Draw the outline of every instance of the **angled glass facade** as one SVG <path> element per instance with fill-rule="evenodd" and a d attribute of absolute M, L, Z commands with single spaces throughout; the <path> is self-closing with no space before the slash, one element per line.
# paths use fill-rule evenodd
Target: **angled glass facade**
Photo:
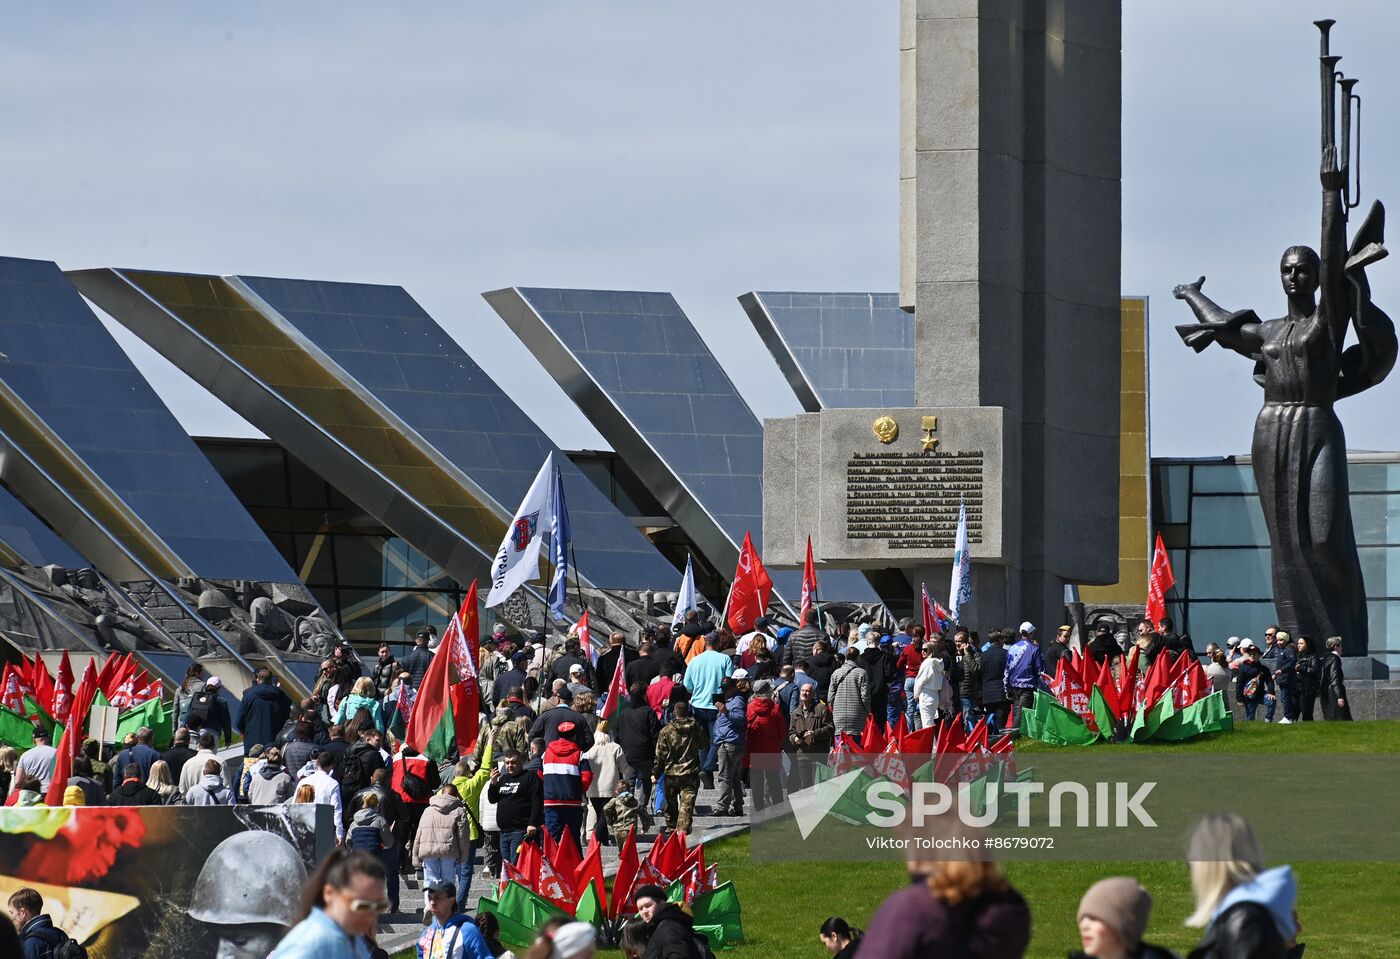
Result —
<path fill-rule="evenodd" d="M 900 309 L 896 293 L 835 293 L 758 292 L 741 295 L 740 302 L 808 413 L 827 408 L 909 407 L 914 405 L 914 314 Z"/>
<path fill-rule="evenodd" d="M 745 533 L 762 544 L 762 426 L 672 296 L 666 293 L 517 288 L 485 294 L 490 302 L 681 525 L 716 569 L 733 569 Z M 823 592 L 832 599 L 873 602 L 877 597 L 863 575 L 849 571 L 822 571 Z M 794 601 L 800 592 L 800 573 L 773 571 L 778 591 Z"/>
<path fill-rule="evenodd" d="M 34 461 L 64 482 L 66 489 L 110 531 L 158 569 L 184 568 L 204 577 L 287 582 L 292 573 L 58 266 L 50 262 L 0 257 L 0 349 L 7 357 L 0 370 L 4 391 L 4 429 Z"/>
<path fill-rule="evenodd" d="M 549 452 L 560 452 L 542 431 L 402 288 L 365 284 L 240 277 L 267 304 L 483 489 L 506 513 L 513 513 Z M 593 584 L 601 587 L 672 588 L 673 570 L 623 515 L 566 458 L 559 455 L 580 568 Z"/>
<path fill-rule="evenodd" d="M 73 547 L 56 534 L 7 490 L 0 488 L 0 544 L 14 554 L 13 559 L 28 565 L 39 566 L 54 564 L 70 569 L 82 568 L 90 565 Z"/>
<path fill-rule="evenodd" d="M 1198 649 L 1211 640 L 1220 644 L 1231 635 L 1261 640 L 1265 627 L 1275 622 L 1271 578 L 1271 550 L 1248 457 L 1205 460 L 1154 459 L 1152 517 L 1168 548 L 1177 583 L 1169 598 L 1169 612 L 1195 638 Z M 1371 654 L 1392 665 L 1400 664 L 1400 457 L 1393 454 L 1351 454 L 1349 461 L 1350 502 L 1368 602 Z"/>

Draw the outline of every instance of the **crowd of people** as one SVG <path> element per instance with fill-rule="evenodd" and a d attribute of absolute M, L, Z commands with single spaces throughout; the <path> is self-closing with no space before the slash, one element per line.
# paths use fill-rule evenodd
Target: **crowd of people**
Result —
<path fill-rule="evenodd" d="M 174 698 L 174 744 L 159 752 L 147 727 L 110 750 L 85 741 L 63 794 L 70 805 L 324 804 L 330 807 L 340 854 L 324 866 L 302 922 L 277 955 L 313 955 L 298 944 L 377 924 L 380 914 L 414 912 L 424 924 L 424 955 L 501 955 L 485 915 L 482 928 L 463 919 L 478 868 L 494 880 L 527 843 L 569 835 L 581 849 L 588 836 L 619 845 L 630 829 L 692 832 L 697 812 L 733 818 L 780 803 L 788 792 L 810 785 L 840 732 L 859 737 L 869 719 L 914 730 L 947 720 L 1005 730 L 1069 652 L 1069 627 L 1042 645 L 1032 622 L 979 634 L 961 626 L 931 637 L 910 618 L 887 630 L 867 619 L 833 628 L 813 616 L 793 630 L 761 617 L 751 632 L 737 637 L 690 609 L 679 623 L 648 627 L 632 646 L 619 631 L 598 656 L 571 634 L 549 645 L 544 634 L 512 635 L 499 625 L 480 648 L 481 733 L 472 752 L 440 765 L 403 743 L 403 722 L 435 654 L 436 631 L 424 628 L 401 660 L 384 644 L 370 664 L 338 645 L 322 665 L 310 698 L 293 703 L 266 669 L 257 671 L 233 717 L 219 680 L 194 664 Z M 1251 719 L 1261 703 L 1272 720 L 1277 696 L 1285 722 L 1309 719 L 1319 698 L 1326 718 L 1348 718 L 1337 643 L 1318 656 L 1309 640 L 1270 627 L 1265 655 L 1247 638 L 1207 649 L 1211 682 L 1231 686 Z M 35 746 L 21 754 L 0 748 L 0 792 L 12 806 L 42 804 L 54 774 L 56 753 L 44 730 L 35 729 Z M 929 876 L 934 905 L 905 892 L 908 913 L 959 905 L 967 895 L 991 896 L 1007 917 L 1025 908 L 991 869 L 942 885 Z M 891 935 L 883 912 L 872 919 L 865 937 L 836 917 L 823 927 L 822 940 L 838 956 Z M 1189 638 L 1143 620 L 1135 640 L 1144 670 L 1159 653 L 1191 649 Z M 1089 896 L 1085 948 L 1126 930 L 1092 911 L 1099 897 L 1128 894 L 1118 887 Z M 1128 661 L 1124 645 L 1102 626 L 1084 651 L 1118 669 Z M 420 876 L 423 900 L 402 909 L 401 878 Z M 221 761 L 217 750 L 241 734 L 242 756 Z M 718 792 L 709 808 L 696 809 L 701 788 Z M 618 681 L 623 692 L 612 708 L 602 708 Z M 634 928 L 630 942 L 648 939 Z"/>

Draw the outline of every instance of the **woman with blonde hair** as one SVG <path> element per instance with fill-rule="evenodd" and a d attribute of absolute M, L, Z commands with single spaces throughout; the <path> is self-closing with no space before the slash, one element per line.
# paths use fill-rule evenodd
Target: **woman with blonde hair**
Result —
<path fill-rule="evenodd" d="M 379 702 L 376 698 L 377 691 L 372 678 L 368 676 L 362 676 L 355 681 L 349 694 L 340 699 L 332 723 L 347 726 L 357 715 L 361 709 L 366 710 L 375 727 L 383 731 L 383 721 Z"/>
<path fill-rule="evenodd" d="M 1194 829 L 1188 844 L 1188 860 L 1196 907 L 1185 925 L 1206 929 L 1203 939 L 1190 954 L 1190 959 L 1291 959 L 1302 954 L 1302 947 L 1296 944 L 1298 925 L 1295 909 L 1297 894 L 1296 881 L 1289 865 L 1264 870 L 1263 857 L 1253 830 L 1244 818 L 1234 813 L 1213 813 L 1204 817 Z"/>
<path fill-rule="evenodd" d="M 18 765 L 18 752 L 13 746 L 0 747 L 0 803 L 7 799 L 12 787 Z"/>
<path fill-rule="evenodd" d="M 172 777 L 169 765 L 165 760 L 156 760 L 152 765 L 146 785 L 160 796 L 160 804 L 174 804 L 181 799 L 182 795 Z"/>
<path fill-rule="evenodd" d="M 919 833 L 919 838 L 944 844 L 940 848 L 918 849 L 920 855 L 934 858 L 909 861 L 910 885 L 889 896 L 876 912 L 860 945 L 859 954 L 889 959 L 915 959 L 926 956 L 962 956 L 971 959 L 1019 959 L 1024 955 L 1030 936 L 1030 911 L 1022 896 L 1012 888 L 995 861 L 973 858 L 985 854 L 970 843 L 981 835 L 960 822 L 956 816 L 944 816 Z"/>

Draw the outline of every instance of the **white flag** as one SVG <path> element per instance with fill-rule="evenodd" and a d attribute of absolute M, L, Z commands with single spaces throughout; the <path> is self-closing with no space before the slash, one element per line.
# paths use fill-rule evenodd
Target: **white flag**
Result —
<path fill-rule="evenodd" d="M 949 606 L 950 615 L 955 623 L 960 622 L 960 610 L 963 605 L 971 603 L 973 595 L 965 502 L 961 502 L 955 544 Z"/>
<path fill-rule="evenodd" d="M 683 623 L 687 611 L 692 608 L 698 608 L 698 600 L 690 557 L 688 554 L 686 568 L 676 601 L 672 624 L 674 626 Z"/>
<path fill-rule="evenodd" d="M 493 561 L 491 571 L 491 588 L 485 603 L 488 608 L 501 604 L 524 583 L 534 580 L 538 576 L 539 558 L 545 532 L 551 526 L 553 514 L 552 492 L 553 456 L 552 451 L 546 459 L 519 508 Z"/>

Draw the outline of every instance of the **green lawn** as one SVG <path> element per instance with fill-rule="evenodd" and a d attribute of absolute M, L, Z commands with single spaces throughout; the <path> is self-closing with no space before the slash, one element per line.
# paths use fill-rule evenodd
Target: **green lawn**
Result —
<path fill-rule="evenodd" d="M 864 927 L 885 897 L 908 883 L 902 865 L 888 862 L 774 862 L 750 860 L 747 833 L 710 844 L 706 861 L 720 864 L 720 879 L 733 880 L 742 904 L 746 942 L 731 953 L 736 959 L 819 959 L 826 954 L 816 936 L 825 917 L 838 914 L 856 926 Z M 1006 874 L 1032 907 L 1032 941 L 1027 955 L 1036 959 L 1060 959 L 1079 944 L 1075 915 L 1080 896 L 1094 881 L 1112 875 L 1133 875 L 1149 889 L 1155 901 L 1148 939 L 1185 956 L 1200 934 L 1181 925 L 1193 906 L 1185 862 L 1119 862 L 1011 862 Z M 1290 862 L 1300 880 L 1299 915 L 1308 956 L 1345 956 L 1349 959 L 1391 959 L 1400 954 L 1400 909 L 1396 909 L 1394 889 L 1400 866 L 1393 862 L 1291 862 L 1286 850 L 1265 849 L 1272 863 Z M 1086 750 L 1105 755 L 1115 751 L 1167 750 L 1176 753 L 1400 753 L 1400 720 L 1363 723 L 1315 723 L 1281 727 L 1260 722 L 1239 724 L 1236 731 L 1178 744 L 1100 744 L 1090 747 L 1054 747 L 1034 741 L 1019 741 L 1016 751 L 1031 754 Z M 1359 828 L 1395 828 L 1393 823 L 1368 825 L 1364 810 L 1351 810 Z"/>
<path fill-rule="evenodd" d="M 817 937 L 821 921 L 836 914 L 863 928 L 885 897 L 907 883 L 903 867 L 888 863 L 779 863 L 750 861 L 747 834 L 718 842 L 707 849 L 707 860 L 720 863 L 721 879 L 733 879 L 742 902 L 747 942 L 734 953 L 737 959 L 819 958 L 825 954 Z M 1012 862 L 1006 866 L 1006 874 L 1032 907 L 1032 939 L 1028 957 L 1060 959 L 1079 943 L 1075 915 L 1082 893 L 1096 880 L 1113 875 L 1133 875 L 1155 896 L 1149 939 L 1184 955 L 1199 938 L 1199 932 L 1181 925 L 1193 906 L 1185 862 L 1144 861 L 1140 862 Z M 1400 954 L 1400 911 L 1394 906 L 1394 885 L 1400 869 L 1394 862 L 1293 862 L 1300 884 L 1299 913 L 1309 956 L 1346 956 L 1350 959 L 1389 959 Z M 1152 750 L 1192 753 L 1400 753 L 1400 720 L 1362 723 L 1314 723 L 1280 727 L 1260 722 L 1239 724 L 1236 731 L 1178 744 L 1101 744 L 1091 747 L 1055 747 L 1032 741 L 1017 742 L 1017 751 L 1029 754 L 1073 751 Z M 1289 862 L 1286 850 L 1267 850 L 1273 862 Z"/>
<path fill-rule="evenodd" d="M 1344 723 L 1311 722 L 1281 726 L 1260 721 L 1238 723 L 1234 732 L 1207 735 L 1182 743 L 1156 742 L 1140 744 L 1100 742 L 1088 747 L 1058 747 L 1034 740 L 1021 739 L 1016 744 L 1017 753 L 1047 753 L 1085 751 L 1093 753 L 1118 750 L 1141 752 L 1202 753 L 1383 753 L 1400 752 L 1400 720 Z"/>

